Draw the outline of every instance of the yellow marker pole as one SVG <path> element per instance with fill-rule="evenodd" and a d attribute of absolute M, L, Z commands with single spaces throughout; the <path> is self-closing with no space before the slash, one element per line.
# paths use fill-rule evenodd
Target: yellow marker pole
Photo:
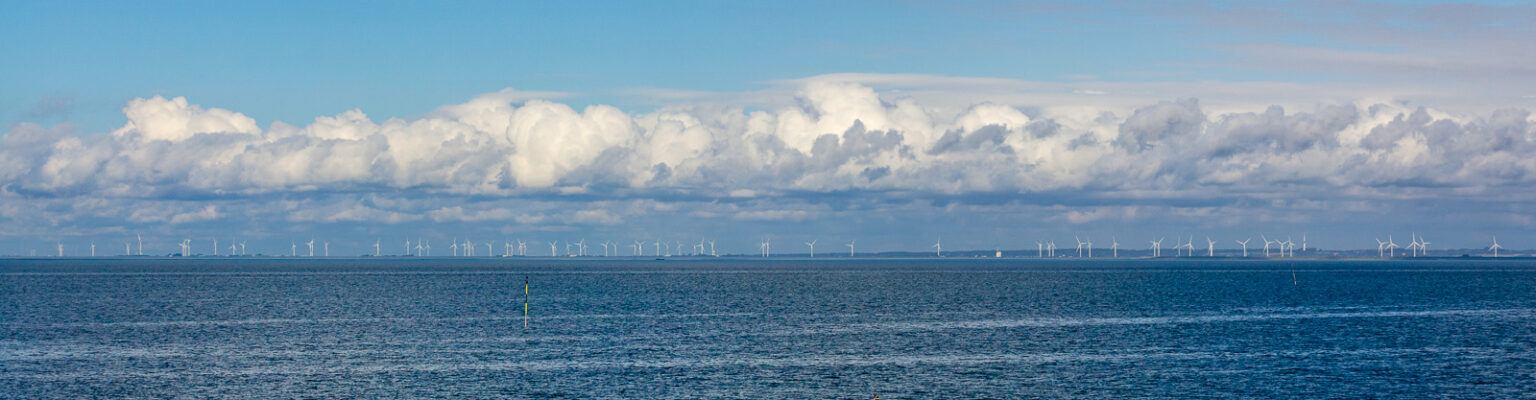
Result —
<path fill-rule="evenodd" d="M 525 318 L 524 325 L 525 331 L 528 327 L 529 301 L 528 302 L 529 290 L 529 283 L 528 278 L 529 277 L 525 276 Z"/>

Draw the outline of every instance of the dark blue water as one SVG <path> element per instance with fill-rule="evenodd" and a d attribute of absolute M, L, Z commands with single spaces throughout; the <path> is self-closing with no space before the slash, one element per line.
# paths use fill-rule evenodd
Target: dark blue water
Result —
<path fill-rule="evenodd" d="M 286 397 L 783 398 L 1050 398 L 1530 398 L 1536 395 L 1536 263 L 1528 261 L 1090 261 L 803 261 L 333 260 L 0 260 L 0 398 L 169 397 L 206 398 Z M 531 282 L 531 316 L 523 326 L 523 277 Z"/>

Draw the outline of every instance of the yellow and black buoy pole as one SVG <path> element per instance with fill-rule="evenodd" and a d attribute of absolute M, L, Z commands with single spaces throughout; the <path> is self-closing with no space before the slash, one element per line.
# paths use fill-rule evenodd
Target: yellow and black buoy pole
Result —
<path fill-rule="evenodd" d="M 525 331 L 528 327 L 528 323 L 529 303 L 528 299 L 529 293 L 529 279 L 525 274 L 525 301 L 524 308 L 525 314 L 524 325 Z"/>

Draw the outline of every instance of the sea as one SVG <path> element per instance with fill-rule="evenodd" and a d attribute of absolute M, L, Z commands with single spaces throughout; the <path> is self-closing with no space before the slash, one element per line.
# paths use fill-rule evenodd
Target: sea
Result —
<path fill-rule="evenodd" d="M 141 398 L 373 398 L 850 399 L 1181 398 L 1326 399 L 1536 398 L 1536 261 L 1525 259 L 1341 260 L 1167 259 L 749 259 L 295 258 L 0 259 L 0 399 Z"/>

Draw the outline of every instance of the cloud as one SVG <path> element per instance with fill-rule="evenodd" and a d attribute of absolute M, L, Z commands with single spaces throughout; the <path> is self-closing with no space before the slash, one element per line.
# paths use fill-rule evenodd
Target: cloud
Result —
<path fill-rule="evenodd" d="M 1374 96 L 1295 107 L 1267 104 L 1209 106 L 1204 99 L 1189 97 L 1149 101 L 1136 105 L 1114 93 L 1073 105 L 1017 101 L 1025 96 L 961 104 L 912 91 L 890 92 L 882 84 L 943 86 L 945 91 L 971 88 L 986 93 L 1029 84 L 1004 80 L 923 76 L 834 75 L 796 81 L 777 107 L 760 108 L 730 103 L 668 105 L 649 112 L 627 112 L 604 104 L 577 108 L 510 89 L 443 106 L 419 118 L 374 120 L 358 109 L 321 117 L 301 126 L 276 121 L 264 130 L 239 112 L 158 97 L 130 101 L 123 110 L 128 122 L 109 134 L 78 135 L 69 125 L 16 124 L 0 136 L 0 188 L 18 198 L 94 198 L 196 203 L 200 199 L 219 199 L 223 207 L 102 210 L 103 218 L 138 223 L 184 224 L 252 213 L 275 213 L 295 223 L 496 223 L 545 226 L 611 226 L 646 221 L 647 210 L 726 216 L 738 221 L 810 221 L 835 212 L 835 208 L 773 206 L 786 199 L 848 207 L 849 198 L 869 197 L 897 203 L 949 198 L 968 203 L 1023 198 L 1042 203 L 1162 207 L 1325 199 L 1337 202 L 1460 198 L 1468 193 L 1498 193 L 1509 202 L 1531 197 L 1536 179 L 1536 125 L 1529 110 L 1501 107 L 1476 113 L 1456 112 Z M 1110 219 L 1116 209 L 1092 208 L 1058 211 L 1064 220 L 1078 225 Z M 675 202 L 742 203 L 741 207 L 678 211 Z M 274 198 L 294 204 L 285 210 L 240 205 Z M 655 200 L 643 206 L 606 207 L 638 199 Z"/>

